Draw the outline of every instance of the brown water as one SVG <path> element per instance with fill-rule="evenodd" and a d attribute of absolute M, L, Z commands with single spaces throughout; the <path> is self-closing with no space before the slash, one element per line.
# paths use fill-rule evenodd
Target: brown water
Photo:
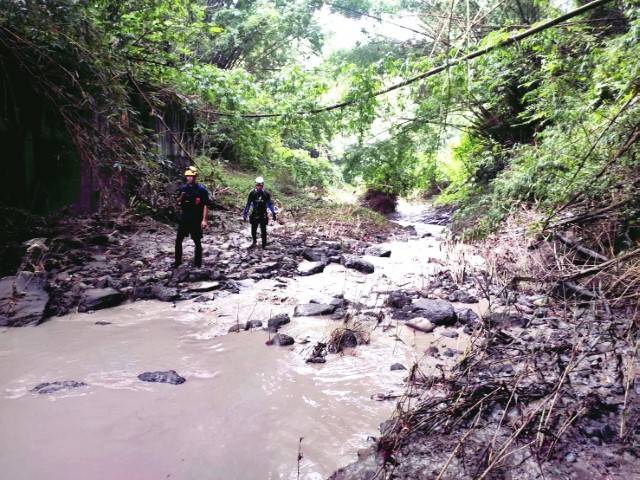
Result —
<path fill-rule="evenodd" d="M 298 340 L 291 348 L 266 347 L 267 332 L 258 331 L 224 335 L 233 324 L 285 312 L 292 313 L 295 304 L 339 294 L 372 307 L 381 306 L 385 292 L 399 288 L 421 287 L 437 265 L 427 259 L 457 256 L 453 250 L 443 251 L 439 239 L 441 227 L 420 226 L 419 234 L 428 230 L 436 236 L 392 243 L 392 258 L 369 258 L 376 266 L 376 273 L 367 276 L 332 264 L 321 274 L 282 281 L 247 282 L 240 295 L 220 294 L 207 303 L 183 302 L 176 306 L 156 301 L 139 302 L 89 314 L 74 314 L 52 320 L 36 328 L 0 329 L 0 478 L 15 479 L 296 479 L 315 479 L 325 478 L 337 468 L 354 460 L 357 450 L 367 445 L 367 436 L 378 434 L 378 425 L 392 414 L 395 402 L 371 400 L 373 394 L 402 392 L 406 372 L 389 370 L 391 363 L 410 364 L 420 359 L 427 368 L 435 364 L 422 354 L 428 344 L 464 349 L 468 340 L 464 333 L 454 340 L 435 333 L 419 335 L 391 321 L 386 332 L 372 321 L 365 322 L 372 335 L 371 343 L 345 355 L 329 355 L 326 364 L 310 365 L 303 362 L 315 341 L 325 339 L 339 322 L 317 317 L 295 318 L 282 330 Z M 139 382 L 139 372 L 173 369 L 188 380 L 180 386 Z M 84 381 L 88 386 L 49 395 L 39 395 L 29 392 L 36 384 L 61 380 Z M 298 466 L 297 455 L 301 436 L 303 458 Z M 111 325 L 96 325 L 95 321 L 109 321 Z"/>

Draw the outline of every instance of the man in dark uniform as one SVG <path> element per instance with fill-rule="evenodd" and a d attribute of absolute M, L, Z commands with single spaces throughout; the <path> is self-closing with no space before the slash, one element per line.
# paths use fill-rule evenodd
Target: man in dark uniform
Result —
<path fill-rule="evenodd" d="M 182 243 L 185 237 L 190 236 L 194 242 L 195 246 L 194 266 L 201 267 L 202 263 L 202 246 L 201 244 L 202 232 L 207 226 L 207 218 L 209 199 L 209 193 L 204 186 L 196 182 L 197 170 L 193 167 L 189 167 L 185 172 L 186 184 L 179 188 L 177 192 L 177 203 L 181 208 L 181 212 L 175 246 L 175 260 L 174 267 L 179 266 L 182 262 Z"/>
<path fill-rule="evenodd" d="M 271 211 L 273 219 L 276 222 L 276 213 L 272 203 L 270 194 L 264 190 L 264 180 L 261 176 L 255 179 L 256 184 L 255 189 L 250 192 L 248 198 L 246 206 L 243 212 L 243 217 L 246 222 L 250 209 L 251 211 L 250 216 L 252 240 L 251 247 L 255 247 L 257 242 L 257 230 L 259 225 L 261 232 L 262 248 L 265 248 L 267 244 L 267 233 L 266 229 L 268 222 L 268 214 L 267 210 Z"/>

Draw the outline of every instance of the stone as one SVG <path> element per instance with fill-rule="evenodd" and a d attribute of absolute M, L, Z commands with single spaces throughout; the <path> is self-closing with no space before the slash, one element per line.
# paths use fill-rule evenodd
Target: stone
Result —
<path fill-rule="evenodd" d="M 280 263 L 276 262 L 267 262 L 259 265 L 255 270 L 256 273 L 266 273 L 271 272 L 278 269 Z"/>
<path fill-rule="evenodd" d="M 456 290 L 450 294 L 449 293 L 448 300 L 451 302 L 468 303 L 466 304 L 473 303 L 477 303 L 478 299 L 474 296 L 467 292 L 463 290 Z"/>
<path fill-rule="evenodd" d="M 526 327 L 529 322 L 526 318 L 516 312 L 503 311 L 505 312 L 492 312 L 489 317 L 489 321 L 491 325 L 498 326 L 502 328 L 517 327 Z M 543 321 L 546 319 L 542 319 Z"/>
<path fill-rule="evenodd" d="M 220 282 L 214 281 L 201 281 L 193 283 L 188 286 L 187 290 L 191 292 L 208 292 L 216 289 L 220 287 Z"/>
<path fill-rule="evenodd" d="M 391 292 L 385 301 L 385 305 L 390 307 L 399 309 L 404 307 L 412 303 L 411 297 L 406 293 L 402 291 L 395 291 Z"/>
<path fill-rule="evenodd" d="M 318 249 L 310 248 L 305 248 L 302 253 L 303 258 L 311 262 L 322 262 L 326 257 L 326 252 L 322 250 Z"/>
<path fill-rule="evenodd" d="M 419 299 L 413 302 L 414 309 L 420 316 L 431 320 L 436 326 L 441 325 L 450 326 L 454 324 L 457 318 L 456 313 L 451 303 L 443 300 L 427 299 Z"/>
<path fill-rule="evenodd" d="M 374 272 L 375 268 L 373 264 L 356 256 L 352 255 L 343 255 L 341 258 L 341 264 L 345 266 L 346 268 L 353 269 L 360 272 L 369 274 Z"/>
<path fill-rule="evenodd" d="M 247 329 L 245 324 L 244 323 L 240 323 L 232 326 L 228 329 L 228 333 L 237 333 L 241 331 L 241 330 L 245 330 Z"/>
<path fill-rule="evenodd" d="M 357 347 L 358 343 L 358 339 L 356 333 L 352 330 L 348 329 L 344 329 L 340 334 L 336 342 L 332 345 L 330 345 L 329 349 L 332 353 L 336 353 L 341 351 L 346 348 L 353 348 Z"/>
<path fill-rule="evenodd" d="M 294 316 L 310 316 L 327 315 L 332 314 L 336 310 L 336 306 L 334 305 L 318 303 L 311 303 L 307 304 L 302 304 L 296 305 L 294 312 Z"/>
<path fill-rule="evenodd" d="M 326 263 L 321 261 L 302 261 L 298 266 L 296 271 L 298 275 L 303 276 L 308 276 L 323 272 L 326 266 Z"/>
<path fill-rule="evenodd" d="M 278 330 L 282 326 L 286 324 L 290 323 L 290 318 L 288 314 L 284 313 L 283 314 L 279 314 L 272 317 L 268 320 L 267 325 L 269 331 L 273 332 Z"/>
<path fill-rule="evenodd" d="M 415 317 L 406 323 L 407 326 L 416 330 L 426 333 L 432 332 L 435 328 L 435 326 L 429 319 L 421 317 Z"/>
<path fill-rule="evenodd" d="M 433 345 L 426 349 L 426 353 L 431 356 L 438 354 L 439 350 L 437 346 L 433 346 Z"/>
<path fill-rule="evenodd" d="M 451 329 L 443 329 L 440 333 L 442 336 L 450 338 L 457 338 L 459 337 L 459 333 L 455 330 Z"/>
<path fill-rule="evenodd" d="M 342 320 L 347 315 L 347 311 L 343 308 L 337 308 L 331 315 L 331 319 L 334 320 Z"/>
<path fill-rule="evenodd" d="M 112 288 L 104 288 L 102 289 L 88 289 L 83 292 L 81 302 L 78 309 L 80 312 L 84 312 L 113 307 L 118 305 L 124 301 L 125 297 L 122 293 Z"/>
<path fill-rule="evenodd" d="M 280 333 L 276 333 L 272 339 L 267 342 L 268 345 L 283 346 L 289 346 L 294 344 L 294 340 L 291 336 L 284 334 Z"/>
<path fill-rule="evenodd" d="M 390 368 L 391 371 L 406 370 L 406 368 L 403 364 L 399 363 L 394 363 Z"/>
<path fill-rule="evenodd" d="M 380 245 L 375 245 L 368 247 L 365 251 L 365 255 L 373 256 L 378 257 L 390 257 L 392 253 L 391 249 L 387 246 L 382 244 Z"/>
<path fill-rule="evenodd" d="M 261 328 L 263 324 L 264 323 L 260 320 L 250 320 L 246 323 L 245 328 L 245 330 L 249 330 L 253 328 Z"/>
<path fill-rule="evenodd" d="M 112 323 L 113 322 L 103 321 L 97 321 L 93 324 L 100 326 L 111 325 Z"/>
<path fill-rule="evenodd" d="M 168 370 L 170 371 L 165 371 L 145 372 L 138 375 L 138 379 L 142 381 L 148 382 L 161 383 L 168 383 L 174 385 L 178 385 L 183 383 L 187 380 L 181 376 L 174 370 Z"/>
<path fill-rule="evenodd" d="M 35 274 L 31 272 L 23 271 L 16 275 L 0 279 L 0 326 L 17 327 L 41 323 L 44 319 L 47 306 L 49 302 L 49 295 L 46 290 L 47 286 L 46 277 L 42 274 Z"/>
<path fill-rule="evenodd" d="M 471 324 L 476 323 L 479 319 L 478 315 L 471 309 L 464 309 L 456 311 L 459 323 L 463 325 L 467 325 Z"/>
<path fill-rule="evenodd" d="M 313 357 L 306 359 L 305 363 L 310 363 L 319 364 L 326 363 L 326 359 L 325 358 L 320 356 L 315 356 L 317 357 Z"/>
<path fill-rule="evenodd" d="M 68 390 L 81 387 L 88 385 L 84 382 L 70 381 L 57 381 L 52 383 L 47 382 L 41 383 L 34 387 L 31 392 L 38 394 L 47 394 L 56 393 L 60 391 Z"/>
<path fill-rule="evenodd" d="M 180 296 L 180 295 L 177 289 L 172 287 L 166 287 L 162 285 L 157 284 L 152 286 L 151 291 L 152 296 L 157 299 L 163 301 L 167 302 L 171 302 L 177 300 Z"/>

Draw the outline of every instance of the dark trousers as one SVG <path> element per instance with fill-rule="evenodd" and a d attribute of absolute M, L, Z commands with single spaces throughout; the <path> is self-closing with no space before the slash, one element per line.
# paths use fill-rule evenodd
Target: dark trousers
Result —
<path fill-rule="evenodd" d="M 268 219 L 265 217 L 261 218 L 251 218 L 251 233 L 254 245 L 257 241 L 257 232 L 258 226 L 260 226 L 261 234 L 262 247 L 265 247 L 267 243 L 267 229 Z"/>
<path fill-rule="evenodd" d="M 190 236 L 194 242 L 195 250 L 194 265 L 197 267 L 201 267 L 202 263 L 202 243 L 201 245 L 202 231 L 200 225 L 180 224 L 178 230 L 175 245 L 175 264 L 179 266 L 182 262 L 182 256 L 183 252 L 182 248 L 182 244 L 185 237 Z"/>

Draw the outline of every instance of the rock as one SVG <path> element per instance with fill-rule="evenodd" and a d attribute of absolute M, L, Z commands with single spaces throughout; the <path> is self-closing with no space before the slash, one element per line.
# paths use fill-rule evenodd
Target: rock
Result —
<path fill-rule="evenodd" d="M 237 333 L 241 331 L 241 330 L 245 330 L 247 329 L 245 324 L 243 323 L 239 323 L 232 326 L 228 329 L 228 333 Z"/>
<path fill-rule="evenodd" d="M 348 300 L 344 298 L 345 297 L 341 295 L 339 296 L 334 297 L 330 300 L 329 304 L 334 306 L 337 308 L 345 308 L 347 307 L 349 302 Z M 322 302 L 318 302 L 312 301 L 312 303 L 324 303 Z"/>
<path fill-rule="evenodd" d="M 311 303 L 307 304 L 300 304 L 296 306 L 294 312 L 294 316 L 308 316 L 327 315 L 331 314 L 336 310 L 336 306 L 334 305 L 318 303 Z"/>
<path fill-rule="evenodd" d="M 516 312 L 505 311 L 503 312 L 492 312 L 489 317 L 489 321 L 491 325 L 498 326 L 502 328 L 517 327 L 526 327 L 529 322 L 526 318 Z M 543 321 L 546 319 L 542 319 Z"/>
<path fill-rule="evenodd" d="M 322 262 L 326 257 L 326 252 L 322 250 L 318 249 L 310 248 L 306 248 L 302 253 L 303 258 L 311 262 Z"/>
<path fill-rule="evenodd" d="M 375 268 L 373 264 L 356 256 L 352 255 L 343 255 L 341 258 L 341 264 L 348 268 L 356 270 L 360 272 L 369 274 L 374 272 Z"/>
<path fill-rule="evenodd" d="M 456 313 L 451 303 L 443 300 L 425 299 L 419 299 L 413 302 L 414 310 L 416 310 L 419 315 L 428 319 L 436 325 L 441 325 L 450 326 L 454 324 L 457 318 Z"/>
<path fill-rule="evenodd" d="M 113 307 L 118 305 L 123 302 L 125 298 L 122 293 L 112 288 L 104 288 L 102 289 L 88 289 L 84 291 L 80 305 L 78 309 L 79 311 L 84 312 Z"/>
<path fill-rule="evenodd" d="M 423 332 L 428 333 L 432 332 L 435 328 L 435 326 L 429 319 L 421 317 L 417 317 L 408 321 L 406 325 L 416 330 Z"/>
<path fill-rule="evenodd" d="M 478 315 L 471 309 L 464 309 L 456 311 L 459 323 L 464 325 L 468 325 L 474 323 L 476 323 L 479 319 Z"/>
<path fill-rule="evenodd" d="M 245 330 L 249 330 L 253 328 L 261 328 L 263 324 L 264 323 L 260 320 L 250 320 L 246 323 L 245 328 Z"/>
<path fill-rule="evenodd" d="M 399 363 L 394 363 L 396 364 L 391 365 L 390 369 L 391 371 L 406 370 L 406 368 L 403 364 Z"/>
<path fill-rule="evenodd" d="M 459 337 L 459 333 L 457 331 L 450 329 L 445 329 L 440 332 L 440 333 L 442 336 L 450 338 L 457 338 Z"/>
<path fill-rule="evenodd" d="M 157 284 L 152 287 L 151 292 L 153 297 L 157 299 L 162 301 L 169 302 L 177 300 L 180 296 L 178 290 L 175 288 L 170 287 L 166 287 L 162 285 Z"/>
<path fill-rule="evenodd" d="M 447 348 L 442 354 L 448 357 L 453 357 L 461 353 L 460 351 L 451 348 Z"/>
<path fill-rule="evenodd" d="M 273 338 L 267 342 L 268 345 L 283 346 L 289 346 L 294 344 L 294 340 L 291 336 L 284 334 L 280 333 L 276 333 Z"/>
<path fill-rule="evenodd" d="M 97 321 L 93 324 L 101 326 L 110 325 L 112 324 L 112 322 L 104 321 Z"/>
<path fill-rule="evenodd" d="M 431 346 L 426 349 L 426 353 L 431 356 L 438 354 L 439 350 L 437 346 Z"/>
<path fill-rule="evenodd" d="M 463 290 L 456 290 L 447 297 L 450 302 L 469 303 L 477 303 L 478 299 L 474 296 L 467 292 Z"/>
<path fill-rule="evenodd" d="M 47 286 L 46 277 L 42 274 L 35 274 L 31 272 L 23 271 L 17 275 L 0 279 L 0 326 L 8 326 L 17 327 L 41 323 L 44 319 L 46 308 L 49 301 L 49 295 L 46 290 Z"/>
<path fill-rule="evenodd" d="M 65 390 L 69 390 L 75 388 L 86 386 L 87 384 L 83 382 L 71 381 L 57 381 L 51 383 L 47 382 L 39 384 L 32 389 L 31 388 L 31 392 L 39 394 L 49 394 L 54 393 Z"/>
<path fill-rule="evenodd" d="M 176 385 L 184 383 L 187 380 L 181 376 L 174 370 L 168 370 L 170 371 L 165 371 L 145 372 L 138 375 L 138 379 L 145 382 L 166 383 Z"/>
<path fill-rule="evenodd" d="M 395 291 L 391 292 L 385 301 L 385 305 L 390 307 L 399 309 L 404 307 L 412 303 L 412 299 L 410 298 L 408 294 L 402 291 Z"/>
<path fill-rule="evenodd" d="M 106 276 L 99 277 L 96 282 L 95 285 L 96 288 L 102 288 L 111 287 L 113 282 L 113 280 L 111 276 L 105 275 Z"/>
<path fill-rule="evenodd" d="M 321 272 L 326 268 L 326 263 L 321 261 L 303 261 L 298 265 L 297 270 L 297 274 L 303 276 L 307 276 L 316 274 Z"/>
<path fill-rule="evenodd" d="M 190 284 L 187 289 L 190 292 L 208 292 L 216 289 L 220 287 L 220 283 L 216 281 L 201 281 L 194 283 Z"/>
<path fill-rule="evenodd" d="M 357 347 L 358 343 L 358 339 L 356 333 L 352 330 L 348 329 L 344 329 L 341 333 L 337 340 L 334 344 L 329 346 L 329 350 L 333 353 L 339 352 L 346 348 L 353 348 Z"/>
<path fill-rule="evenodd" d="M 288 314 L 284 313 L 283 314 L 279 314 L 269 319 L 267 325 L 269 331 L 274 332 L 278 330 L 282 326 L 286 324 L 290 323 L 290 318 Z"/>
<path fill-rule="evenodd" d="M 346 316 L 347 312 L 344 308 L 337 308 L 331 315 L 331 319 L 334 320 L 341 320 Z"/>
<path fill-rule="evenodd" d="M 259 265 L 255 270 L 256 273 L 266 273 L 271 272 L 278 269 L 280 263 L 276 262 L 267 262 Z"/>
<path fill-rule="evenodd" d="M 326 363 L 326 359 L 325 358 L 320 356 L 315 356 L 317 357 L 313 357 L 306 359 L 305 363 L 310 363 L 319 364 Z"/>
<path fill-rule="evenodd" d="M 390 257 L 392 252 L 390 248 L 386 246 L 381 244 L 382 245 L 376 245 L 368 247 L 365 251 L 365 255 L 373 256 L 378 257 Z"/>

